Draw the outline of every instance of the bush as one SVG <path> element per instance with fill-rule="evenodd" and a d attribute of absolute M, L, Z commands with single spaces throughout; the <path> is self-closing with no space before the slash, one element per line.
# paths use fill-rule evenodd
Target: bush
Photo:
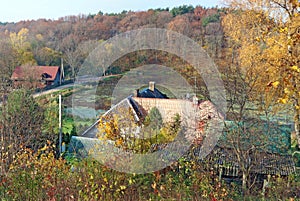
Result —
<path fill-rule="evenodd" d="M 17 156 L 12 164 L 8 173 L 0 177 L 0 196 L 2 200 L 123 200 L 211 200 L 239 200 L 244 199 L 241 193 L 238 191 L 239 187 L 233 184 L 228 185 L 221 181 L 218 181 L 216 173 L 210 167 L 207 163 L 199 163 L 195 161 L 182 158 L 171 166 L 159 171 L 153 173 L 143 174 L 130 174 L 122 173 L 112 170 L 89 158 L 81 160 L 74 158 L 69 158 L 68 160 L 55 158 L 51 147 L 46 146 L 35 153 L 29 149 L 23 149 Z M 279 178 L 272 180 L 267 198 L 272 199 L 279 199 L 283 200 L 289 198 L 300 196 L 295 194 L 299 191 L 299 178 L 295 177 L 290 179 L 290 189 L 286 188 L 286 182 Z M 253 200 L 260 200 L 262 196 L 256 197 L 252 196 Z"/>

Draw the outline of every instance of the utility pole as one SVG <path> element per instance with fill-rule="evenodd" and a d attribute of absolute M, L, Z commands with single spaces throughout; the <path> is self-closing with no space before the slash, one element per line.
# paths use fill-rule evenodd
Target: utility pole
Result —
<path fill-rule="evenodd" d="M 60 76 L 60 86 L 62 84 L 62 80 L 64 77 L 64 69 L 63 62 L 63 58 L 61 58 L 61 63 Z"/>
<path fill-rule="evenodd" d="M 194 79 L 196 80 L 194 80 L 195 94 L 196 96 L 197 88 L 197 77 L 195 75 Z"/>
<path fill-rule="evenodd" d="M 62 105 L 61 107 L 62 103 L 61 94 L 59 94 L 59 154 L 61 157 L 62 151 Z"/>
<path fill-rule="evenodd" d="M 194 91 L 196 97 L 197 86 L 196 83 L 197 85 L 197 77 L 195 76 L 190 78 L 194 78 Z"/>

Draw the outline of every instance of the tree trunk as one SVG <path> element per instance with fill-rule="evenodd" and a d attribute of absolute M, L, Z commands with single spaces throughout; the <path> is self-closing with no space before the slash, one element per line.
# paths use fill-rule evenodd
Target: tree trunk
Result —
<path fill-rule="evenodd" d="M 245 194 L 247 190 L 247 175 L 243 170 L 242 181 L 242 186 L 243 194 Z"/>

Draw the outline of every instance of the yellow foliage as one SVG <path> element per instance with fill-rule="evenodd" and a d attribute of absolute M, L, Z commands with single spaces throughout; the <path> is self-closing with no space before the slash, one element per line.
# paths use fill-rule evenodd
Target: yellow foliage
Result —
<path fill-rule="evenodd" d="M 121 190 L 125 190 L 126 188 L 126 186 L 122 185 L 120 187 Z"/>
<path fill-rule="evenodd" d="M 300 85 L 298 81 L 300 71 L 299 67 L 300 39 L 299 30 L 300 22 L 299 7 L 300 5 L 298 0 L 292 0 L 287 3 L 287 10 L 277 7 L 270 6 L 276 1 L 270 0 L 265 1 L 257 0 L 246 1 L 232 0 L 228 0 L 229 5 L 234 8 L 234 12 L 229 12 L 222 21 L 225 33 L 231 40 L 230 40 L 237 49 L 238 57 L 240 66 L 245 73 L 245 81 L 253 79 L 256 75 L 253 93 L 261 94 L 265 97 L 271 96 L 274 104 L 279 103 L 287 104 L 292 99 L 296 99 L 299 103 L 299 91 Z M 275 89 L 271 90 L 266 89 L 266 82 Z M 296 72 L 298 73 L 291 73 L 291 71 Z"/>
<path fill-rule="evenodd" d="M 272 86 L 276 88 L 277 88 L 280 83 L 279 81 L 274 81 L 276 82 L 272 82 Z"/>
<path fill-rule="evenodd" d="M 289 89 L 287 88 L 285 88 L 284 91 L 285 94 L 288 95 L 291 93 Z"/>
<path fill-rule="evenodd" d="M 300 68 L 299 70 L 298 66 L 295 65 L 291 67 L 291 69 L 297 72 L 300 72 Z"/>
<path fill-rule="evenodd" d="M 48 149 L 47 145 L 44 146 L 44 147 L 39 150 L 44 151 Z"/>
<path fill-rule="evenodd" d="M 31 45 L 29 41 L 27 39 L 29 30 L 25 28 L 23 28 L 17 33 L 14 32 L 10 33 L 10 42 L 13 48 L 17 54 L 17 58 L 19 63 L 19 65 L 23 65 L 28 64 L 32 65 L 36 64 L 33 54 L 31 51 Z"/>
<path fill-rule="evenodd" d="M 124 139 L 120 138 L 116 140 L 116 145 L 119 146 L 123 145 L 123 140 Z"/>
<path fill-rule="evenodd" d="M 279 98 L 278 103 L 286 104 L 288 101 L 288 99 L 286 98 Z"/>
<path fill-rule="evenodd" d="M 282 28 L 281 27 L 279 31 L 282 33 L 287 33 L 288 32 L 288 28 L 286 27 Z"/>

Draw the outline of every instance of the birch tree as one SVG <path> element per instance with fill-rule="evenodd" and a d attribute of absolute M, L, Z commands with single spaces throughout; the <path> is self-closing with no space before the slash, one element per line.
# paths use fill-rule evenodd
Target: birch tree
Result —
<path fill-rule="evenodd" d="M 223 18 L 223 23 L 225 34 L 235 43 L 238 48 L 239 63 L 241 68 L 253 70 L 254 75 L 259 75 L 255 87 L 256 92 L 264 96 L 265 102 L 269 100 L 269 104 L 273 103 L 274 105 L 285 104 L 293 108 L 295 131 L 299 149 L 300 147 L 300 84 L 299 80 L 300 70 L 300 59 L 299 55 L 300 51 L 300 3 L 296 0 L 225 0 L 232 10 Z"/>

